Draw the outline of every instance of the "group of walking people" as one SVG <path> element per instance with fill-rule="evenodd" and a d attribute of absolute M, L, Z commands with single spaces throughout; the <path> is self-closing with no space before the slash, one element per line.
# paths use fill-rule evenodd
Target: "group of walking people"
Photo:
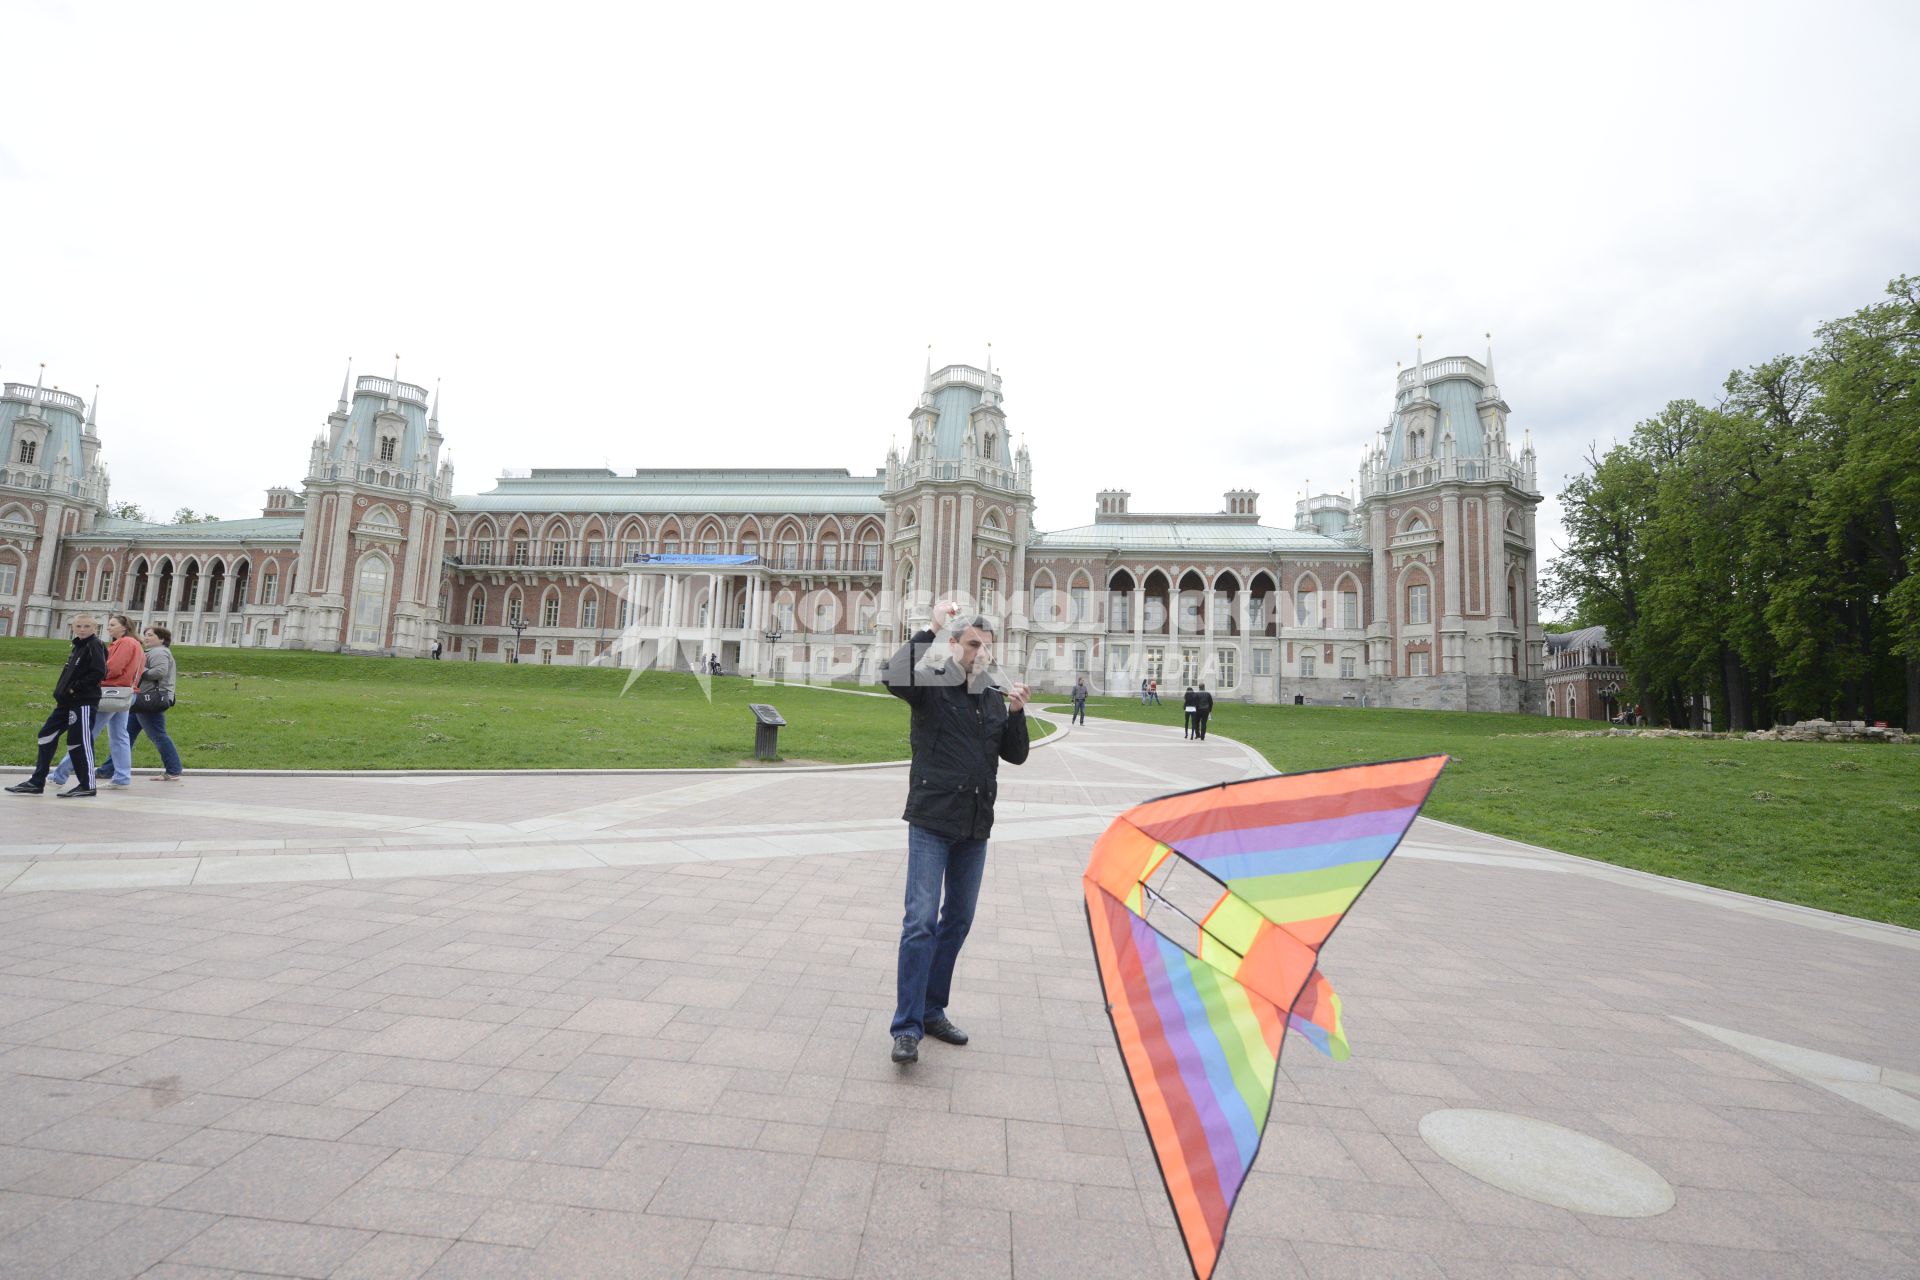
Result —
<path fill-rule="evenodd" d="M 136 640 L 131 620 L 124 614 L 110 615 L 104 643 L 92 614 L 81 614 L 71 621 L 72 646 L 54 686 L 54 709 L 39 731 L 36 767 L 27 780 L 5 788 L 10 794 L 41 795 L 49 784 L 72 787 L 57 794 L 62 798 L 94 797 L 102 773 L 108 787 L 121 788 L 132 784 L 132 744 L 145 732 L 159 752 L 164 772 L 153 781 L 178 782 L 183 772 L 179 754 L 166 729 L 166 711 L 174 705 L 177 673 L 170 647 L 172 635 L 164 625 L 149 625 Z M 107 732 L 108 760 L 105 769 L 99 768 L 95 739 L 102 726 Z M 66 755 L 56 763 L 64 739 Z"/>

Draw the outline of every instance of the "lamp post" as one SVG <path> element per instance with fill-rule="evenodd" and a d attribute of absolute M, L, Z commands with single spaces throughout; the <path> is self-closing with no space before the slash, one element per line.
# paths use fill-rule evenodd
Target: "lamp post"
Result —
<path fill-rule="evenodd" d="M 768 671 L 770 679 L 773 672 L 773 666 L 774 658 L 773 649 L 784 637 L 777 621 L 763 634 L 768 646 Z"/>
<path fill-rule="evenodd" d="M 520 660 L 522 634 L 529 625 L 524 616 L 516 612 L 509 620 L 508 624 L 513 630 L 515 634 L 515 645 L 511 655 L 511 660 L 514 664 L 518 664 Z"/>

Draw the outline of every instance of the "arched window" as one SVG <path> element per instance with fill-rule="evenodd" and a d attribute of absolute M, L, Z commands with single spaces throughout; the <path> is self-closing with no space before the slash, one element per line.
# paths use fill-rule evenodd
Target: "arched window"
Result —
<path fill-rule="evenodd" d="M 524 621 L 523 599 L 518 590 L 514 589 L 508 596 L 506 619 L 510 622 Z"/>
<path fill-rule="evenodd" d="M 88 575 L 88 568 L 87 563 L 83 560 L 74 566 L 69 598 L 75 601 L 85 600 Z"/>
<path fill-rule="evenodd" d="M 1030 613 L 1033 622 L 1038 625 L 1049 625 L 1056 622 L 1057 603 L 1055 597 L 1055 586 L 1053 574 L 1043 567 L 1034 574 L 1030 589 L 1031 593 Z"/>
<path fill-rule="evenodd" d="M 188 610 L 194 609 L 198 603 L 200 570 L 197 560 L 190 559 L 185 565 L 182 582 L 180 608 Z"/>
<path fill-rule="evenodd" d="M 224 561 L 216 561 L 210 566 L 207 596 L 207 607 L 209 611 L 220 611 L 223 605 L 226 582 L 226 569 Z"/>
<path fill-rule="evenodd" d="M 270 562 L 263 574 L 260 602 L 263 606 L 277 603 L 279 579 L 277 567 Z"/>
<path fill-rule="evenodd" d="M 229 606 L 229 612 L 239 611 L 249 603 L 249 596 L 251 569 L 249 561 L 241 560 L 235 567 Z"/>
<path fill-rule="evenodd" d="M 1363 624 L 1360 590 L 1358 580 L 1350 574 L 1342 575 L 1336 586 L 1337 624 L 1341 629 L 1358 630 Z"/>
<path fill-rule="evenodd" d="M 581 601 L 579 615 L 579 626 L 589 629 L 597 628 L 599 624 L 599 613 L 597 596 L 589 592 Z"/>
<path fill-rule="evenodd" d="M 1405 614 L 1406 622 L 1411 625 L 1424 625 L 1430 623 L 1430 584 L 1422 577 L 1416 577 L 1408 582 L 1405 589 Z"/>
<path fill-rule="evenodd" d="M 1091 583 L 1090 577 L 1083 570 L 1077 572 L 1070 581 L 1069 592 L 1069 624 L 1083 624 L 1093 622 Z"/>
<path fill-rule="evenodd" d="M 351 616 L 351 643 L 360 647 L 379 647 L 384 643 L 388 606 L 388 587 L 390 579 L 390 565 L 384 555 L 372 553 L 363 556 L 358 567 Z"/>
<path fill-rule="evenodd" d="M 1319 629 L 1321 625 L 1318 579 L 1310 574 L 1298 578 L 1295 587 L 1295 626 L 1310 629 Z"/>
<path fill-rule="evenodd" d="M 106 563 L 101 569 L 98 577 L 97 590 L 97 599 L 103 602 L 111 601 L 113 597 L 114 577 L 114 569 L 112 563 Z"/>
<path fill-rule="evenodd" d="M 1107 615 L 1110 631 L 1131 631 L 1133 624 L 1133 593 L 1135 589 L 1134 578 L 1123 568 L 1112 575 L 1107 585 Z"/>
<path fill-rule="evenodd" d="M 486 600 L 484 589 L 476 587 L 470 595 L 468 603 L 468 624 L 472 626 L 478 626 L 483 624 L 484 620 Z"/>
<path fill-rule="evenodd" d="M 37 452 L 37 442 L 32 440 L 22 440 L 20 444 L 18 461 L 23 464 L 30 464 L 34 462 Z"/>
<path fill-rule="evenodd" d="M 558 626 L 560 618 L 560 601 L 557 595 L 548 595 L 543 602 L 541 625 L 549 628 Z"/>

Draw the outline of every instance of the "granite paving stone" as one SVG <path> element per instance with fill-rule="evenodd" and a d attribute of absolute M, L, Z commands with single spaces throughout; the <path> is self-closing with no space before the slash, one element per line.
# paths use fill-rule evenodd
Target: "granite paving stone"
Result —
<path fill-rule="evenodd" d="M 1098 720 L 1002 774 L 1001 819 L 952 1007 L 971 1045 L 929 1043 L 907 1071 L 886 1060 L 903 871 L 902 770 L 524 776 L 438 780 L 196 776 L 188 794 L 98 807 L 79 831 L 24 805 L 1 850 L 0 987 L 0 1276 L 586 1277 L 1180 1277 L 1187 1262 L 1094 979 L 1078 881 L 1090 840 L 1121 807 L 1153 795 L 1264 772 L 1238 744 Z M 1698 1032 L 1683 1019 L 1868 1063 L 1898 1090 L 1920 1077 L 1920 935 L 1627 873 L 1423 820 L 1323 956 L 1343 999 L 1354 1060 L 1334 1065 L 1291 1042 L 1218 1274 L 1224 1280 L 1310 1276 L 1735 1277 L 1920 1275 L 1920 1131 Z M 1449 1165 L 1419 1137 L 1422 1118 L 1443 1107 L 1508 1110 L 1585 1133 L 1645 1161 L 1675 1188 L 1675 1207 L 1652 1218 L 1596 1218 L 1514 1195 Z"/>

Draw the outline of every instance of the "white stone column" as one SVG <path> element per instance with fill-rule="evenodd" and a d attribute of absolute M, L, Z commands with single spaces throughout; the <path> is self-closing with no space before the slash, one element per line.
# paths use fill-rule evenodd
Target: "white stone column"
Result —
<path fill-rule="evenodd" d="M 975 504 L 974 494 L 968 493 L 962 496 L 958 511 L 955 541 L 955 573 L 960 588 L 973 602 L 971 608 L 976 611 L 982 607 L 977 590 L 978 582 L 973 561 L 973 523 Z M 1010 596 L 1016 588 L 1013 584 L 1002 582 L 1002 587 Z"/>
<path fill-rule="evenodd" d="M 935 503 L 932 491 L 923 491 L 920 500 L 920 551 L 915 565 L 914 592 L 916 596 L 926 596 L 930 604 L 937 603 L 938 573 L 934 562 L 935 540 Z M 908 618 L 917 620 L 922 614 L 917 601 L 908 601 L 906 605 Z"/>
<path fill-rule="evenodd" d="M 1250 586 L 1243 584 L 1237 593 L 1234 603 L 1238 631 L 1237 676 L 1240 682 L 1236 687 L 1245 689 L 1250 699 L 1253 691 L 1251 664 L 1252 639 L 1250 635 L 1251 616 L 1250 605 L 1251 594 Z"/>
<path fill-rule="evenodd" d="M 1145 596 L 1143 583 L 1138 580 L 1132 594 L 1133 634 L 1132 658 L 1138 665 L 1136 670 L 1144 676 L 1146 669 L 1144 635 L 1144 612 Z M 1136 696 L 1138 692 L 1138 682 L 1131 679 L 1133 672 L 1129 671 L 1129 684 Z"/>

